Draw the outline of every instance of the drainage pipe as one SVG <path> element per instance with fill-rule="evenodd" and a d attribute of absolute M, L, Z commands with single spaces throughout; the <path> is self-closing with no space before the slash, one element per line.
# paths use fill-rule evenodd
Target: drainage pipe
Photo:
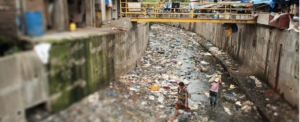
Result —
<path fill-rule="evenodd" d="M 281 52 L 282 44 L 280 44 L 279 54 L 278 59 L 277 70 L 276 75 L 275 88 L 275 92 L 277 92 L 278 79 L 279 73 L 280 60 L 280 56 Z"/>

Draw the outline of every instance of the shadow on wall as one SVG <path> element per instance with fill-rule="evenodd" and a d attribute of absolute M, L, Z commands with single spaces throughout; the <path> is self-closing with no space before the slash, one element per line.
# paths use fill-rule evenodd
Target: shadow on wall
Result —
<path fill-rule="evenodd" d="M 15 38 L 10 37 L 8 36 L 0 35 L 0 57 L 3 56 L 5 56 L 17 53 L 24 51 L 33 49 L 33 48 L 32 44 L 26 41 L 18 40 Z"/>

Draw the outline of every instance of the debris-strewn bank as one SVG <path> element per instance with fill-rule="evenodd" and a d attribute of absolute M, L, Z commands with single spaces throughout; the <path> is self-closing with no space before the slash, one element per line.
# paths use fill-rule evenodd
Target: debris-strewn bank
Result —
<path fill-rule="evenodd" d="M 236 62 L 233 58 L 221 51 L 210 42 L 203 40 L 199 42 L 205 49 L 210 51 L 210 52 L 222 65 L 229 73 L 231 77 L 233 77 L 236 82 L 239 86 L 246 94 L 247 96 L 257 107 L 262 116 L 267 120 L 273 122 L 297 122 L 299 121 L 299 117 L 297 111 L 293 110 L 293 109 L 285 100 L 281 98 L 279 94 L 275 93 L 273 89 L 268 86 L 265 82 L 262 82 L 257 78 L 251 74 L 251 69 L 248 69 L 243 66 L 240 66 L 238 62 Z"/>
<path fill-rule="evenodd" d="M 228 122 L 234 121 L 239 122 L 243 121 L 252 122 L 258 122 L 262 121 L 257 111 L 251 101 L 246 98 L 245 95 L 230 78 L 228 73 L 212 58 L 210 53 L 206 52 L 196 41 L 202 39 L 194 33 L 169 26 L 156 24 L 152 26 L 149 44 L 144 54 L 141 59 L 141 65 L 136 66 L 135 70 L 128 74 L 119 78 L 118 81 L 111 83 L 109 87 L 102 89 L 95 93 L 72 105 L 68 108 L 60 112 L 45 119 L 44 122 L 79 122 L 84 121 L 93 122 L 120 121 L 124 122 L 141 121 L 152 122 L 163 121 L 167 118 L 174 116 L 175 104 L 177 101 L 178 83 L 183 81 L 186 85 L 188 90 L 192 97 L 189 100 L 189 107 L 194 110 L 196 115 L 192 117 L 187 117 L 191 113 L 180 110 L 176 121 L 205 121 Z M 216 109 L 214 112 L 210 107 L 209 98 L 208 96 L 209 92 L 208 81 L 213 74 L 222 74 L 222 82 L 220 86 L 217 101 Z"/>
<path fill-rule="evenodd" d="M 263 80 L 267 81 L 271 88 L 275 88 L 277 82 L 277 90 L 280 95 L 289 103 L 296 109 L 298 109 L 299 103 L 299 33 L 293 31 L 289 31 L 264 25 L 256 24 L 255 26 L 251 24 L 237 24 L 238 28 L 237 32 L 233 33 L 229 36 L 227 36 L 227 26 L 224 27 L 222 23 L 218 23 L 180 22 L 169 22 L 170 25 L 187 30 L 193 31 L 208 40 L 217 47 L 225 51 L 228 48 L 228 54 L 243 64 L 246 68 L 251 69 L 251 71 Z M 280 54 L 280 64 L 278 60 Z M 278 70 L 278 79 L 276 76 Z M 279 52 L 280 48 L 282 50 Z"/>

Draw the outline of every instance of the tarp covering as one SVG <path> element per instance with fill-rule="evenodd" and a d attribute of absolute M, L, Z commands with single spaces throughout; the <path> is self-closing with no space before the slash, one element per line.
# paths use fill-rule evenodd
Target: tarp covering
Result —
<path fill-rule="evenodd" d="M 253 3 L 254 4 L 269 4 L 272 9 L 275 7 L 275 4 L 287 4 L 287 2 L 283 1 L 264 1 L 258 0 L 254 0 Z"/>
<path fill-rule="evenodd" d="M 197 8 L 208 8 L 217 6 L 217 4 L 213 5 L 203 5 L 201 6 L 197 5 L 193 7 Z"/>
<path fill-rule="evenodd" d="M 233 24 L 231 25 L 232 29 L 232 33 L 234 33 L 238 31 L 238 26 L 235 24 Z"/>
<path fill-rule="evenodd" d="M 225 6 L 224 5 L 220 6 L 220 4 L 212 4 L 208 5 L 196 5 L 193 7 L 198 8 L 211 8 L 215 7 L 220 8 L 224 8 Z M 246 8 L 250 6 L 244 5 L 232 5 L 233 8 Z M 225 2 L 228 3 L 240 3 L 240 1 L 236 1 L 238 2 Z M 229 8 L 229 5 L 226 6 Z"/>

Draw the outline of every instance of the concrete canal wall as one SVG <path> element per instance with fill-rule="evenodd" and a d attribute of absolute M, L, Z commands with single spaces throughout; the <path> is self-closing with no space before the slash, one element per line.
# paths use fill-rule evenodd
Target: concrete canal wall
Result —
<path fill-rule="evenodd" d="M 120 30 L 112 30 L 111 27 L 107 27 L 107 31 L 103 34 L 103 29 L 90 29 L 87 31 L 100 32 L 95 35 L 88 35 L 80 38 L 64 39 L 43 38 L 36 40 L 51 43 L 50 55 L 48 64 L 43 64 L 37 54 L 34 50 L 5 57 L 0 58 L 0 103 L 1 107 L 0 112 L 0 120 L 7 122 L 20 122 L 25 121 L 25 110 L 33 107 L 39 104 L 43 103 L 53 112 L 57 112 L 65 108 L 69 105 L 75 102 L 107 85 L 111 82 L 115 80 L 120 76 L 133 70 L 140 61 L 142 55 L 146 49 L 149 37 L 149 23 L 131 23 L 129 18 L 110 23 L 115 27 L 123 28 Z M 74 35 L 79 32 L 68 32 Z M 114 24 L 112 23 L 121 23 L 122 22 L 127 24 Z M 66 36 L 66 34 L 62 34 L 61 35 Z"/>
<path fill-rule="evenodd" d="M 257 76 L 261 79 L 265 81 L 273 88 L 275 88 L 276 75 L 280 45 L 282 44 L 280 65 L 279 66 L 278 93 L 280 93 L 291 105 L 296 107 L 299 106 L 299 48 L 299 33 L 262 25 L 246 24 L 237 24 L 238 28 L 238 32 L 232 34 L 228 39 L 228 46 L 225 46 L 227 32 L 223 26 L 222 28 L 222 24 L 206 23 L 181 23 L 177 22 L 175 23 L 167 23 L 174 26 L 187 30 L 195 32 L 199 34 L 212 43 L 224 51 L 228 47 L 228 53 L 242 64 L 246 66 L 250 70 Z"/>
<path fill-rule="evenodd" d="M 134 29 L 118 33 L 98 36 L 91 36 L 87 38 L 73 40 L 69 42 L 59 43 L 55 44 L 51 49 L 50 54 L 51 55 L 48 69 L 49 75 L 49 89 L 51 98 L 50 102 L 52 111 L 58 111 L 70 104 L 81 99 L 85 96 L 96 91 L 102 87 L 115 80 L 122 75 L 131 71 L 139 64 L 141 57 L 145 50 L 148 42 L 149 32 L 149 27 L 148 22 Z"/>

